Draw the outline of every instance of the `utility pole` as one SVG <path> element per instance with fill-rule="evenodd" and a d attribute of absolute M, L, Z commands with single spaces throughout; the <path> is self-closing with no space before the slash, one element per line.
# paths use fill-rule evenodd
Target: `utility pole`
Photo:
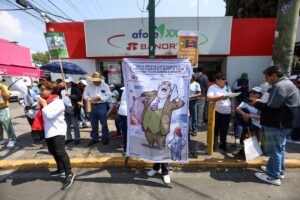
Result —
<path fill-rule="evenodd" d="M 273 53 L 272 58 L 275 66 L 281 67 L 286 75 L 291 75 L 291 68 L 293 59 L 296 35 L 297 31 L 300 4 L 299 0 L 279 0 L 278 4 L 277 19 L 273 49 Z"/>
<path fill-rule="evenodd" d="M 149 0 L 149 2 L 147 8 L 149 15 L 148 19 L 149 21 L 149 58 L 155 58 L 155 0 Z"/>

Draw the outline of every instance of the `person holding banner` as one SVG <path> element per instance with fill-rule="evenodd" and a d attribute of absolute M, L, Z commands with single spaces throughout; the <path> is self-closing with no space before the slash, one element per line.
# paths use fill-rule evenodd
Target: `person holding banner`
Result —
<path fill-rule="evenodd" d="M 65 149 L 65 139 L 67 127 L 65 120 L 64 121 L 65 115 L 64 117 L 65 107 L 63 102 L 58 95 L 54 95 L 52 94 L 54 86 L 53 84 L 48 82 L 41 86 L 41 97 L 37 97 L 37 101 L 40 105 L 39 109 L 32 126 L 32 130 L 40 131 L 44 130 L 45 134 L 46 141 L 49 151 L 53 156 L 56 162 L 57 166 L 57 170 L 50 173 L 51 176 L 61 176 L 65 175 L 65 179 L 63 183 L 62 190 L 69 188 L 73 183 L 75 175 L 72 171 L 69 157 Z"/>
<path fill-rule="evenodd" d="M 91 77 L 87 77 L 93 83 L 88 85 L 85 89 L 83 95 L 86 100 L 91 100 L 92 102 L 92 107 L 90 115 L 90 119 L 92 127 L 91 138 L 92 138 L 88 146 L 91 146 L 97 143 L 98 143 L 99 139 L 99 131 L 98 133 L 99 127 L 99 119 L 102 126 L 102 143 L 106 146 L 109 142 L 109 138 L 108 140 L 109 132 L 107 122 L 107 103 L 108 101 L 111 97 L 111 92 L 109 86 L 103 81 L 100 73 L 97 72 L 93 73 Z"/>

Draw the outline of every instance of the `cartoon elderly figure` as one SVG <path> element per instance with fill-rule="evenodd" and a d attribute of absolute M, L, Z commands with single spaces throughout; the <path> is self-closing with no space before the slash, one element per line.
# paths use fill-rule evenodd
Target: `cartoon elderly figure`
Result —
<path fill-rule="evenodd" d="M 177 96 L 175 99 L 171 100 L 171 96 L 173 91 L 175 87 L 171 88 L 171 83 L 168 81 L 164 81 L 158 86 L 158 90 L 147 92 L 142 93 L 140 97 L 136 99 L 135 98 L 136 102 L 142 102 L 143 110 L 141 117 L 141 119 L 137 120 L 141 123 L 145 136 L 151 148 L 156 143 L 161 150 L 165 147 L 165 140 L 167 135 L 170 131 L 170 126 L 172 114 L 173 111 L 180 108 L 184 106 L 184 101 Z M 138 105 L 133 104 L 137 107 Z"/>

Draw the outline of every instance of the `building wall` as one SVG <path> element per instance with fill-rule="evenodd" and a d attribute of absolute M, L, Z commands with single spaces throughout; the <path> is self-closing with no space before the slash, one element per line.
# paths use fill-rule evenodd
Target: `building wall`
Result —
<path fill-rule="evenodd" d="M 228 57 L 227 58 L 227 80 L 229 80 L 229 85 L 232 86 L 237 79 L 240 78 L 241 74 L 245 72 L 248 73 L 251 86 L 251 87 L 258 86 L 264 81 L 264 77 L 262 73 L 263 70 L 270 66 L 271 62 L 271 56 L 230 56 Z"/>
<path fill-rule="evenodd" d="M 70 60 L 65 60 L 63 61 L 70 62 L 77 64 L 88 72 L 88 74 L 86 75 L 69 75 L 75 80 L 73 81 L 78 81 L 80 77 L 90 75 L 96 71 L 96 64 L 95 59 L 74 59 Z M 51 77 L 54 82 L 57 79 L 62 79 L 62 78 L 61 74 L 53 73 L 51 73 Z"/>

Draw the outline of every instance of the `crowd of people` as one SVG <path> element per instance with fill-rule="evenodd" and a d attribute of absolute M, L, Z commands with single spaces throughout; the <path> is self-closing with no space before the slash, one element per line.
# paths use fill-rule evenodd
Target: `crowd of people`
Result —
<path fill-rule="evenodd" d="M 203 72 L 202 68 L 192 75 L 189 91 L 189 141 L 200 131 L 205 130 L 208 117 L 208 102 L 216 102 L 214 137 L 214 149 L 224 153 L 228 152 L 227 136 L 230 123 L 233 119 L 235 141 L 233 145 L 234 149 L 232 154 L 236 155 L 243 151 L 243 141 L 246 137 L 255 136 L 259 138 L 260 132 L 264 133 L 266 152 L 270 157 L 267 166 L 262 167 L 263 173 L 255 173 L 258 178 L 271 184 L 280 185 L 284 174 L 284 165 L 286 136 L 290 136 L 287 141 L 300 142 L 299 122 L 296 126 L 296 120 L 300 118 L 299 113 L 299 102 L 300 76 L 291 76 L 289 80 L 283 73 L 280 68 L 272 66 L 268 68 L 263 72 L 266 82 L 261 85 L 251 88 L 247 73 L 242 73 L 241 78 L 237 80 L 231 89 L 225 74 L 221 72 L 217 73 L 214 78 L 214 84 L 210 84 L 207 76 Z M 45 139 L 49 151 L 53 156 L 57 164 L 57 171 L 51 172 L 51 176 L 65 175 L 65 180 L 62 189 L 66 189 L 72 185 L 75 175 L 71 169 L 70 160 L 65 148 L 65 144 L 79 145 L 81 140 L 80 129 L 81 120 L 81 128 L 87 128 L 89 120 L 92 128 L 88 145 L 90 147 L 99 143 L 99 120 L 101 124 L 101 143 L 108 146 L 110 138 L 123 137 L 122 147 L 125 155 L 127 140 L 127 115 L 126 88 L 122 88 L 118 91 L 114 85 L 107 85 L 100 73 L 96 72 L 86 78 L 81 78 L 76 84 L 72 77 L 67 77 L 63 80 L 59 79 L 54 82 L 46 77 L 39 78 L 39 82 L 33 82 L 29 79 L 24 81 L 28 89 L 28 95 L 20 100 L 20 104 L 24 107 L 25 115 L 32 129 L 31 133 L 34 144 L 38 144 Z M 8 135 L 8 148 L 13 148 L 16 143 L 16 138 L 9 114 L 9 90 L 5 85 L 0 83 L 0 144 L 3 144 L 3 127 Z M 170 177 L 168 173 L 168 163 L 156 163 L 148 173 L 148 176 L 155 176 L 161 167 L 164 183 L 170 183 Z M 118 113 L 114 119 L 116 133 L 110 137 L 110 133 L 107 122 L 109 114 L 114 111 Z M 196 153 L 189 145 L 189 157 L 195 157 Z M 237 98 L 230 98 L 232 91 L 241 93 Z"/>

